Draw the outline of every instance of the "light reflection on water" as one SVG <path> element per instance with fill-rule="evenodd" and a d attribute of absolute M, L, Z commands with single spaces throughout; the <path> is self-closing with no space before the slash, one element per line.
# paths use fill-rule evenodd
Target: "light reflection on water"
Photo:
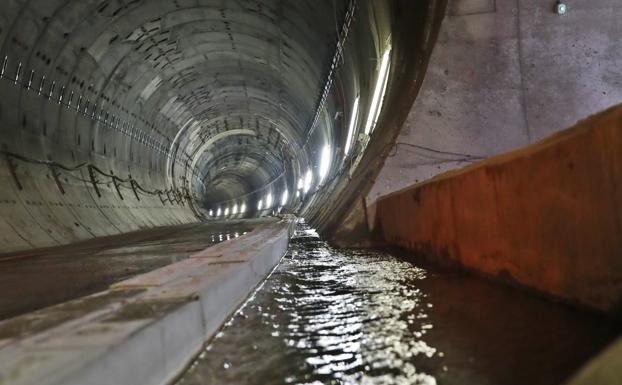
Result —
<path fill-rule="evenodd" d="M 615 322 L 457 272 L 423 268 L 385 253 L 369 251 L 335 250 L 319 239 L 314 231 L 301 228 L 292 240 L 287 254 L 274 273 L 222 330 L 181 378 L 177 385 L 234 384 L 238 385 L 305 384 L 408 384 L 539 385 L 560 384 L 588 359 L 619 334 L 620 328 Z"/>
<path fill-rule="evenodd" d="M 242 235 L 246 235 L 248 233 L 247 231 L 241 232 L 235 231 L 237 232 L 231 233 L 220 233 L 212 234 L 211 237 L 211 242 L 215 244 L 216 243 L 222 242 L 226 240 L 231 240 L 237 238 Z"/>
<path fill-rule="evenodd" d="M 288 253 L 274 274 L 208 347 L 179 384 L 270 384 L 274 383 L 309 384 L 313 383 L 366 384 L 437 384 L 434 377 L 416 368 L 415 360 L 436 360 L 443 355 L 425 341 L 425 335 L 434 326 L 428 321 L 427 310 L 432 307 L 425 294 L 410 284 L 413 280 L 425 279 L 426 273 L 423 269 L 380 253 L 349 251 L 347 255 L 331 249 L 311 230 L 303 230 L 293 239 Z"/>

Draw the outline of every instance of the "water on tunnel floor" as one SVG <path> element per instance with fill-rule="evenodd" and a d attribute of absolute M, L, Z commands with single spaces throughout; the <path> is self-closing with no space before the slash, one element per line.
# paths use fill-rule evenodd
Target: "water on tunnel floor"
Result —
<path fill-rule="evenodd" d="M 287 254 L 274 272 L 227 324 L 179 380 L 177 385 L 230 384 L 507 384 L 559 384 L 616 336 L 620 330 L 613 321 L 461 273 L 424 267 L 384 252 L 334 250 L 322 241 L 312 229 L 300 228 L 293 239 Z"/>

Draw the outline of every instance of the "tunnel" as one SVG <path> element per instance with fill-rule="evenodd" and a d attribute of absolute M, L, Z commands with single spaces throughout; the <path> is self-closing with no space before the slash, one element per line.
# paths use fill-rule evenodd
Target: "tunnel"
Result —
<path fill-rule="evenodd" d="M 391 73 L 401 64 L 405 73 L 416 73 L 425 59 L 427 46 L 421 35 L 433 33 L 437 4 L 362 3 L 341 1 L 303 2 L 150 1 L 54 2 L 4 3 L 2 11 L 2 85 L 4 89 L 3 122 L 4 185 L 2 247 L 6 251 L 49 246 L 158 226 L 228 218 L 255 218 L 277 211 L 316 213 L 334 194 L 339 181 L 355 172 L 380 116 Z M 395 31 L 394 18 L 409 14 L 421 21 Z M 399 51 L 396 47 L 400 39 L 417 39 L 415 51 Z M 325 198 L 312 199 L 319 189 Z"/>
<path fill-rule="evenodd" d="M 506 384 L 615 384 L 622 369 L 619 319 L 622 315 L 622 151 L 622 91 L 617 74 L 622 50 L 618 20 L 622 12 L 614 1 L 388 0 L 4 0 L 0 6 L 0 385 L 9 384 Z"/>

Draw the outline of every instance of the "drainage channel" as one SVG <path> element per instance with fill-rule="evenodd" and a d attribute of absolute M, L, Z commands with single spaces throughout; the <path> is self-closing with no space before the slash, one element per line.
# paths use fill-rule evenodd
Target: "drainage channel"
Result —
<path fill-rule="evenodd" d="M 466 274 L 415 264 L 385 252 L 335 250 L 322 241 L 313 230 L 299 226 L 283 261 L 266 281 L 233 317 L 178 380 L 177 385 L 232 384 L 505 384 L 560 384 L 590 358 L 615 338 L 622 330 L 611 320 L 543 299 Z"/>

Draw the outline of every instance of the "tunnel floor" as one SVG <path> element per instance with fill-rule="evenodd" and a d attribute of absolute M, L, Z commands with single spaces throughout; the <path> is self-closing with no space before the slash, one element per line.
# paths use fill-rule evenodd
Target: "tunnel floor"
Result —
<path fill-rule="evenodd" d="M 597 315 L 543 299 L 466 274 L 415 264 L 385 252 L 333 250 L 310 229 L 299 228 L 282 263 L 237 313 L 180 378 L 177 385 L 229 384 L 438 384 L 517 385 L 560 384 L 584 363 L 620 334 L 621 328 L 612 321 Z"/>
<path fill-rule="evenodd" d="M 63 246 L 0 255 L 0 320 L 9 318 L 59 303 L 105 290 L 109 285 L 131 277 L 181 260 L 216 243 L 237 237 L 253 229 L 257 224 L 267 222 L 264 220 L 238 222 L 215 222 L 163 227 L 114 236 L 99 238 Z"/>

